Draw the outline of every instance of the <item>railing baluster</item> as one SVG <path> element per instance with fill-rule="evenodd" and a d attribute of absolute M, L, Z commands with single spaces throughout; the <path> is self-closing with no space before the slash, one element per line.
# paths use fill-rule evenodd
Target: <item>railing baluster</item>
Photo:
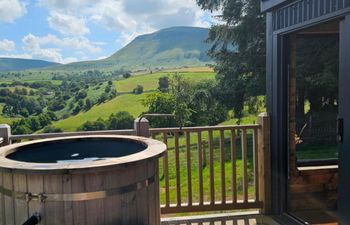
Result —
<path fill-rule="evenodd" d="M 181 191 L 180 174 L 180 167 L 179 150 L 179 132 L 175 132 L 174 136 L 175 140 L 175 155 L 176 173 L 176 183 L 177 201 L 177 206 L 181 206 Z"/>
<path fill-rule="evenodd" d="M 254 128 L 253 131 L 253 158 L 254 178 L 254 182 L 255 200 L 256 202 L 259 201 L 259 180 L 258 182 L 259 176 L 259 170 L 258 153 L 258 132 L 257 128 Z"/>
<path fill-rule="evenodd" d="M 190 132 L 186 132 L 186 142 L 187 160 L 187 175 L 188 193 L 188 205 L 191 206 L 192 204 L 192 185 L 191 162 L 191 145 L 190 136 Z"/>
<path fill-rule="evenodd" d="M 212 130 L 209 130 L 208 133 L 209 152 L 209 161 L 210 179 L 210 204 L 213 205 L 215 204 L 215 199 L 214 182 L 214 159 L 213 142 L 213 134 Z"/>
<path fill-rule="evenodd" d="M 157 133 L 151 133 L 151 135 L 152 139 L 156 139 Z"/>
<path fill-rule="evenodd" d="M 237 178 L 236 159 L 237 161 L 236 152 L 236 133 L 235 129 L 231 129 L 231 157 L 232 175 L 232 184 L 231 182 L 232 188 L 232 203 L 235 204 L 237 203 L 237 184 L 236 182 Z"/>
<path fill-rule="evenodd" d="M 198 173 L 199 191 L 199 204 L 202 205 L 203 205 L 204 200 L 203 199 L 203 176 L 202 169 L 203 171 L 203 167 L 202 144 L 202 138 L 201 131 L 197 132 L 197 139 L 198 157 Z"/>
<path fill-rule="evenodd" d="M 166 207 L 169 207 L 170 205 L 170 199 L 169 182 L 169 175 L 168 170 L 169 172 L 168 165 L 168 151 L 167 149 L 163 158 L 163 169 L 165 184 L 165 203 Z M 168 147 L 168 143 L 167 132 L 163 132 L 163 141 Z"/>
<path fill-rule="evenodd" d="M 242 156 L 243 174 L 243 200 L 245 203 L 248 202 L 248 178 L 247 157 L 247 133 L 246 129 L 243 128 L 242 131 L 241 141 L 242 151 Z"/>
<path fill-rule="evenodd" d="M 221 189 L 222 195 L 221 202 L 224 203 L 226 202 L 226 185 L 225 168 L 225 154 L 224 131 L 222 128 L 220 131 L 220 154 L 221 172 Z"/>

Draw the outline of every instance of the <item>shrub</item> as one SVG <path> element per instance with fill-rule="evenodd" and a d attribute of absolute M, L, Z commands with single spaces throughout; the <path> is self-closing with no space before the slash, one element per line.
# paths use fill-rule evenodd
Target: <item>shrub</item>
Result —
<path fill-rule="evenodd" d="M 133 127 L 134 122 L 134 118 L 129 112 L 125 111 L 120 111 L 122 112 L 118 112 L 114 115 L 112 114 L 109 118 L 107 124 L 108 122 L 108 129 L 132 129 Z"/>
<path fill-rule="evenodd" d="M 59 128 L 52 126 L 48 126 L 43 129 L 43 133 L 60 133 L 64 131 L 60 128 Z"/>
<path fill-rule="evenodd" d="M 133 89 L 133 93 L 136 94 L 142 94 L 143 93 L 143 89 L 144 89 L 142 85 L 137 85 L 136 88 Z"/>
<path fill-rule="evenodd" d="M 129 72 L 127 72 L 123 74 L 123 77 L 126 79 L 130 77 L 131 77 L 131 73 Z"/>

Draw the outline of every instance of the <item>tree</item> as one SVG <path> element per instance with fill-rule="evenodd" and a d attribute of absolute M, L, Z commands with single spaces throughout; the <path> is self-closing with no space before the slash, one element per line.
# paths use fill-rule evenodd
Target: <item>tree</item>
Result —
<path fill-rule="evenodd" d="M 43 133 L 60 133 L 64 131 L 60 128 L 59 128 L 52 126 L 47 126 L 43 129 Z"/>
<path fill-rule="evenodd" d="M 76 100 L 83 99 L 87 97 L 87 92 L 84 90 L 80 91 L 79 91 L 77 95 L 75 97 Z"/>
<path fill-rule="evenodd" d="M 92 101 L 88 98 L 85 100 L 85 109 L 86 111 L 90 109 L 91 109 L 91 108 L 93 105 Z"/>
<path fill-rule="evenodd" d="M 104 92 L 99 98 L 98 101 L 99 104 L 104 103 L 108 98 L 108 94 Z"/>
<path fill-rule="evenodd" d="M 81 107 L 78 105 L 77 104 L 73 110 L 73 114 L 75 115 L 77 114 L 81 111 Z"/>
<path fill-rule="evenodd" d="M 111 90 L 111 86 L 107 85 L 105 89 L 105 93 L 109 93 Z"/>
<path fill-rule="evenodd" d="M 177 73 L 175 73 L 170 82 L 170 92 L 174 97 L 175 102 L 174 105 L 174 112 L 176 119 L 176 120 L 179 125 L 180 126 L 184 126 L 191 123 L 189 120 L 191 116 L 192 112 L 191 108 L 189 106 L 191 101 L 191 97 L 193 93 L 193 86 L 192 86 L 190 81 L 183 76 Z"/>
<path fill-rule="evenodd" d="M 92 122 L 90 121 L 85 122 L 83 125 L 78 128 L 78 130 L 83 131 L 93 131 L 102 130 L 106 130 L 106 123 L 103 119 L 99 118 L 98 117 L 97 121 Z"/>
<path fill-rule="evenodd" d="M 158 83 L 159 85 L 158 89 L 163 92 L 164 92 L 168 91 L 169 87 L 169 78 L 165 76 L 160 78 L 159 79 Z"/>
<path fill-rule="evenodd" d="M 235 117 L 240 118 L 242 114 L 244 103 L 246 99 L 252 96 L 264 95 L 265 93 L 265 35 L 265 21 L 264 14 L 260 13 L 260 2 L 256 0 L 219 0 L 215 1 L 209 0 L 197 0 L 198 5 L 203 9 L 213 11 L 218 11 L 222 13 L 218 17 L 224 24 L 215 25 L 211 27 L 209 34 L 208 42 L 212 43 L 212 47 L 209 54 L 216 62 L 215 70 L 218 73 L 217 78 L 220 90 L 220 100 L 226 106 L 234 109 Z"/>
<path fill-rule="evenodd" d="M 228 111 L 226 107 L 220 103 L 218 99 L 218 95 L 219 91 L 216 83 L 210 80 L 205 80 L 200 82 L 194 86 L 194 92 L 191 97 L 190 107 L 192 111 L 190 119 L 192 125 L 196 126 L 201 125 L 216 125 L 221 122 L 225 121 L 227 119 Z"/>
<path fill-rule="evenodd" d="M 170 114 L 174 113 L 175 109 L 174 104 L 175 106 L 175 99 L 173 95 L 169 93 L 156 92 L 154 93 L 147 94 L 146 98 L 143 99 L 142 102 L 143 105 L 148 108 L 148 109 L 146 113 L 155 113 L 166 114 Z M 176 126 L 176 121 L 172 118 L 149 118 L 150 125 L 153 127 L 171 127 Z"/>
<path fill-rule="evenodd" d="M 124 78 L 126 79 L 130 77 L 131 77 L 131 73 L 129 72 L 125 72 L 123 75 Z"/>
<path fill-rule="evenodd" d="M 122 112 L 117 112 L 115 115 L 113 114 L 109 117 L 108 122 L 108 129 L 128 129 L 132 129 L 134 125 L 134 118 L 130 113 L 125 111 L 120 111 Z"/>
<path fill-rule="evenodd" d="M 133 89 L 133 93 L 136 94 L 142 94 L 143 92 L 144 87 L 142 85 L 138 85 Z"/>

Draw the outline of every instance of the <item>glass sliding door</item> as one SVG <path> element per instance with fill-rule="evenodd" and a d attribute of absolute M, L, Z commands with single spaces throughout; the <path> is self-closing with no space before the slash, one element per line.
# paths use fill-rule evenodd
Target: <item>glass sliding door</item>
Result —
<path fill-rule="evenodd" d="M 338 220 L 336 215 L 337 203 L 338 171 L 338 155 L 337 127 L 339 112 L 339 21 L 335 21 L 302 30 L 290 35 L 289 42 L 289 54 L 288 75 L 289 79 L 288 110 L 288 141 L 289 167 L 288 192 L 288 212 L 302 220 L 312 224 L 337 224 Z"/>

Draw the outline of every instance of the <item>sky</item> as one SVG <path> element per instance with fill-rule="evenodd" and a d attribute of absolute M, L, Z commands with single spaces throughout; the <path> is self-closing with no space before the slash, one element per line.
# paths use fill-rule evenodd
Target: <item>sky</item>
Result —
<path fill-rule="evenodd" d="M 99 59 L 105 58 L 111 55 L 131 41 L 138 35 L 154 32 L 160 29 L 175 26 L 185 26 L 208 27 L 214 22 L 213 16 L 209 12 L 201 10 L 196 4 L 196 0 L 0 0 L 0 57 L 38 59 L 62 63 Z"/>

